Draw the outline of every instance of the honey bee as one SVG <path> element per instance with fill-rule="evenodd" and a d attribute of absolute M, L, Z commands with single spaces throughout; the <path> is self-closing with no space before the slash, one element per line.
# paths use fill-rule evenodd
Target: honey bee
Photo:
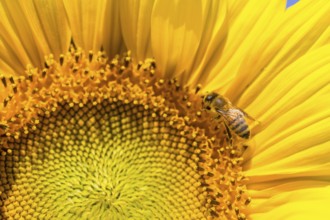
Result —
<path fill-rule="evenodd" d="M 251 135 L 250 128 L 246 119 L 247 118 L 252 119 L 250 120 L 256 121 L 241 109 L 235 106 L 226 98 L 214 92 L 212 92 L 207 94 L 203 97 L 202 106 L 204 110 L 211 112 L 216 115 L 215 119 L 219 119 L 222 118 L 230 140 L 232 139 L 232 132 L 238 136 L 244 139 L 249 139 Z"/>

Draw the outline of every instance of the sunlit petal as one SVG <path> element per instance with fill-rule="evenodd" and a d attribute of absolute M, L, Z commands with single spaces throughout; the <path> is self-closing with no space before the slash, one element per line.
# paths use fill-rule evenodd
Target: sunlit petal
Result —
<path fill-rule="evenodd" d="M 60 1 L 37 0 L 33 1 L 36 13 L 27 12 L 27 18 L 31 21 L 31 14 L 38 17 L 33 19 L 39 22 L 32 26 L 32 29 L 35 34 L 39 42 L 37 46 L 42 43 L 41 48 L 45 47 L 47 48 L 42 51 L 43 55 L 52 53 L 56 59 L 60 54 L 68 50 L 70 43 L 71 32 L 68 25 L 67 19 L 64 13 L 64 4 Z M 45 40 L 40 42 L 40 37 L 44 35 Z"/>
<path fill-rule="evenodd" d="M 262 166 L 286 157 L 328 140 L 327 133 L 326 124 L 330 114 L 328 108 L 330 103 L 328 98 L 330 77 L 327 73 L 330 69 L 330 46 L 325 46 L 303 56 L 284 70 L 265 87 L 258 98 L 251 104 L 247 111 L 256 113 L 255 115 L 261 123 L 257 129 L 258 132 L 255 137 L 258 147 L 255 152 L 253 158 L 252 166 L 248 172 L 252 172 L 253 168 L 259 168 Z"/>
<path fill-rule="evenodd" d="M 100 34 L 102 38 L 103 45 L 105 50 L 110 57 L 112 57 L 117 54 L 122 53 L 127 50 L 123 42 L 121 29 L 119 12 L 120 8 L 119 6 L 121 2 L 122 1 L 106 1 L 106 7 L 103 19 L 103 30 Z"/>
<path fill-rule="evenodd" d="M 1 31 L 0 34 L 0 38 L 2 42 L 1 46 L 3 51 L 0 55 L 0 59 L 14 70 L 11 74 L 19 75 L 23 73 L 27 64 L 33 64 L 39 66 L 43 65 L 45 54 L 53 53 L 57 58 L 63 50 L 68 48 L 69 33 L 70 33 L 67 25 L 66 18 L 62 3 L 59 1 L 41 1 L 24 1 L 24 3 L 20 1 L 2 1 L 0 5 L 0 12 L 2 16 L 0 24 Z"/>
<path fill-rule="evenodd" d="M 264 30 L 274 18 L 279 7 L 281 7 L 281 2 L 275 1 L 266 2 L 266 1 L 256 1 L 249 1 L 246 4 L 242 3 L 229 3 L 229 9 L 228 16 L 229 30 L 226 44 L 223 50 L 223 53 L 218 62 L 210 72 L 206 81 L 208 86 L 212 90 L 225 91 L 230 84 L 230 82 L 236 77 L 241 80 L 244 76 L 244 81 L 246 81 L 247 77 L 251 77 L 251 72 L 247 73 L 243 76 L 239 76 L 239 71 L 242 60 L 245 58 L 251 47 L 256 45 L 257 41 Z M 230 93 L 230 98 L 235 101 Z M 269 35 L 267 35 L 267 39 L 269 39 Z M 233 13 L 233 15 L 229 14 L 229 13 Z M 240 85 L 242 87 L 242 81 Z"/>
<path fill-rule="evenodd" d="M 152 57 L 151 50 L 150 34 L 151 18 L 151 14 L 154 3 L 154 0 L 148 0 L 134 1 L 127 0 L 123 1 L 120 1 L 120 18 L 122 30 L 126 46 L 132 51 L 132 55 L 142 60 L 148 57 Z"/>
<path fill-rule="evenodd" d="M 286 188 L 290 188 L 293 190 L 288 192 L 277 194 L 270 190 L 266 190 L 270 194 L 274 195 L 273 197 L 262 200 L 260 200 L 260 203 L 251 208 L 251 218 L 256 220 L 271 219 L 277 220 L 278 219 L 291 219 L 295 220 L 302 219 L 317 219 L 324 220 L 328 219 L 329 209 L 327 205 L 330 201 L 329 195 L 330 193 L 330 187 L 318 187 L 307 189 L 296 190 L 299 185 L 307 185 L 303 182 L 298 182 L 294 187 L 284 186 Z M 253 191 L 254 197 L 257 197 L 259 193 L 258 191 Z M 263 194 L 267 194 L 267 192 L 262 192 Z M 314 184 L 308 183 L 309 186 Z"/>
<path fill-rule="evenodd" d="M 175 74 L 178 79 L 181 74 L 187 73 L 190 67 L 193 63 L 200 41 L 205 20 L 204 15 L 205 17 L 204 9 L 202 1 L 195 1 L 194 4 L 190 4 L 191 2 L 187 0 L 181 1 L 161 1 L 156 1 L 152 12 L 151 37 L 152 53 L 157 61 L 160 69 L 164 72 L 166 77 L 171 79 Z"/>
<path fill-rule="evenodd" d="M 219 60 L 221 58 L 226 41 L 228 32 L 228 18 L 226 1 L 204 1 L 204 8 L 203 13 L 206 13 L 203 17 L 204 21 L 203 22 L 204 24 L 201 37 L 199 46 L 195 56 L 195 59 L 192 66 L 189 71 L 189 74 L 184 74 L 182 77 L 182 81 L 189 85 L 196 86 L 197 84 L 208 85 L 205 83 L 209 74 Z M 213 89 L 208 86 L 202 89 L 212 91 Z"/>
<path fill-rule="evenodd" d="M 107 49 L 113 54 L 112 50 L 108 48 L 118 42 L 119 35 L 120 36 L 119 32 L 113 33 L 114 37 L 110 39 L 107 39 L 104 37 L 109 36 L 110 28 L 114 28 L 115 29 L 110 31 L 118 30 L 118 25 L 117 25 L 119 13 L 118 12 L 118 4 L 114 2 L 109 4 L 108 1 L 96 0 L 98 1 L 83 1 L 83 3 L 79 0 L 72 1 L 64 1 L 65 8 L 67 13 L 73 38 L 75 43 L 87 51 L 92 50 L 96 52 L 103 46 L 103 41 L 110 41 L 111 44 L 107 43 Z M 109 35 L 103 35 L 104 28 Z M 110 8 L 110 11 L 106 10 Z"/>
<path fill-rule="evenodd" d="M 323 2 L 308 1 L 302 2 L 287 10 L 282 9 L 283 4 L 278 3 L 274 3 L 270 12 L 266 10 L 255 25 L 241 47 L 246 46 L 246 50 L 242 52 L 239 48 L 235 54 L 239 54 L 244 56 L 238 66 L 236 79 L 231 83 L 227 94 L 234 100 L 240 99 L 240 106 L 243 107 L 247 105 L 256 97 L 260 94 L 260 86 L 268 83 L 281 71 L 297 59 L 306 53 L 314 50 L 329 42 L 329 31 L 330 21 L 328 17 L 330 10 L 330 2 L 325 3 Z M 227 63 L 225 68 L 229 67 L 231 62 L 236 59 L 232 56 L 230 63 Z M 268 19 L 262 17 L 268 15 Z M 244 77 L 244 81 L 240 80 Z"/>

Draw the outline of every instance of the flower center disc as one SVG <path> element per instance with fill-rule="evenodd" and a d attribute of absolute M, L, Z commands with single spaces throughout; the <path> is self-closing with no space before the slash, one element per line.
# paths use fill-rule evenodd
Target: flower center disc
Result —
<path fill-rule="evenodd" d="M 1 153 L 0 164 L 1 180 L 0 184 L 1 208 L 0 217 L 18 219 L 170 219 L 245 218 L 244 211 L 249 199 L 245 194 L 244 178 L 239 165 L 241 159 L 236 146 L 229 146 L 221 129 L 216 134 L 215 138 L 207 138 L 211 132 L 199 110 L 199 97 L 192 95 L 173 81 L 157 80 L 155 76 L 156 64 L 151 60 L 133 66 L 129 54 L 121 58 L 117 57 L 108 63 L 103 53 L 86 55 L 81 51 L 72 49 L 66 56 L 61 56 L 58 64 L 51 57 L 46 61 L 44 70 L 28 69 L 26 80 L 2 78 L 8 88 L 10 82 L 13 86 L 13 93 L 4 100 L 5 114 L 1 118 Z"/>

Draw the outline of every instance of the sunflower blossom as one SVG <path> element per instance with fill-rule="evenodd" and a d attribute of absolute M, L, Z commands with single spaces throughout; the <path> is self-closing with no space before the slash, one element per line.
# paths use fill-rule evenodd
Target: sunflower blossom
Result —
<path fill-rule="evenodd" d="M 1 22 L 0 46 L 0 219 L 303 219 L 327 219 L 327 207 L 330 201 L 329 95 L 330 69 L 330 3 L 323 1 L 300 1 L 286 10 L 286 1 L 150 1 L 16 1 L 2 0 L 0 5 Z M 236 122 L 225 115 L 203 111 L 203 99 L 210 91 L 222 94 L 235 111 L 246 112 L 254 118 L 246 117 L 243 121 L 252 135 L 248 140 L 240 137 L 238 130 L 232 124 Z"/>

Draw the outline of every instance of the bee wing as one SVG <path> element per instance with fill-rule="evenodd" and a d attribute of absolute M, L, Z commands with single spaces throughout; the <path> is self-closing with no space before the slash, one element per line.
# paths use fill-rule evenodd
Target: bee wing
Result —
<path fill-rule="evenodd" d="M 228 109 L 227 111 L 220 109 L 216 109 L 216 111 L 228 122 L 226 123 L 230 123 L 230 122 L 238 117 L 244 117 L 244 113 L 237 109 Z"/>
<path fill-rule="evenodd" d="M 242 118 L 246 119 L 245 120 L 249 119 L 249 124 L 259 125 L 260 123 L 261 122 L 255 119 L 243 110 L 239 108 L 234 106 L 230 106 L 229 108 L 225 110 L 221 109 L 216 109 L 216 110 L 227 122 L 231 122 L 233 120 L 239 117 Z"/>
<path fill-rule="evenodd" d="M 227 124 L 231 124 L 231 122 L 237 118 L 242 118 L 250 125 L 254 127 L 256 124 L 260 124 L 260 122 L 256 120 L 252 117 L 247 114 L 247 113 L 242 110 L 238 108 L 231 108 L 227 110 L 217 109 L 216 111 L 223 117 Z M 247 120 L 248 118 L 249 120 L 249 121 Z"/>
<path fill-rule="evenodd" d="M 243 110 L 240 108 L 236 108 L 238 109 L 243 113 L 245 117 L 249 118 L 251 120 L 256 121 L 256 119 L 255 119 Z"/>
<path fill-rule="evenodd" d="M 238 108 L 244 115 L 244 116 L 252 121 L 254 122 L 252 123 L 260 124 L 260 121 L 257 120 L 251 116 L 243 110 L 239 108 Z"/>

